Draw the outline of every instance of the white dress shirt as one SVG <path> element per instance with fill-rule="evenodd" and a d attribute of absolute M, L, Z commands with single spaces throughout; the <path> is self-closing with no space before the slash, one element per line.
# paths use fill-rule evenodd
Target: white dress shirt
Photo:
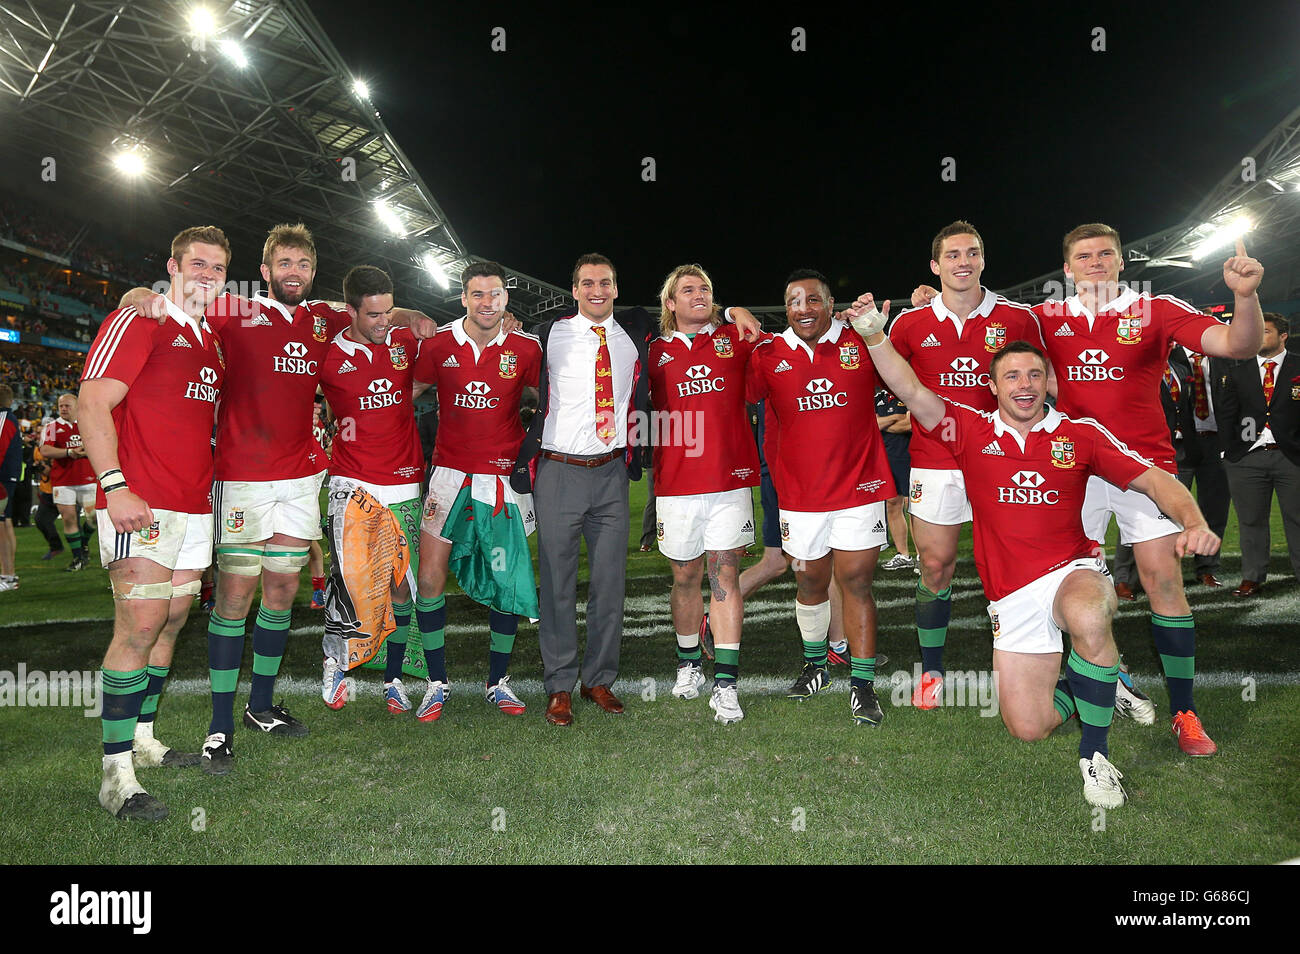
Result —
<path fill-rule="evenodd" d="M 570 455 L 599 455 L 627 445 L 627 416 L 633 395 L 633 377 L 638 357 L 637 346 L 611 315 L 600 325 L 605 328 L 611 364 L 615 417 L 617 433 L 612 443 L 606 444 L 597 437 L 595 398 L 595 370 L 600 338 L 593 330 L 595 323 L 580 313 L 572 317 L 556 321 L 547 344 L 546 357 L 549 382 L 548 410 L 543 426 L 542 449 Z"/>
<path fill-rule="evenodd" d="M 1266 364 L 1273 364 L 1274 392 L 1283 385 L 1281 378 L 1280 366 L 1286 356 L 1286 351 L 1284 350 L 1270 358 L 1257 357 L 1261 387 L 1264 381 Z M 1251 447 L 1251 451 L 1276 442 L 1270 427 L 1266 424 L 1258 439 Z"/>

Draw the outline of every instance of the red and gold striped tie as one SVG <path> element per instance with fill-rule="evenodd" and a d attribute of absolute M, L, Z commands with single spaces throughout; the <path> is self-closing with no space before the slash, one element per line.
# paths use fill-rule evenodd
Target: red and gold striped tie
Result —
<path fill-rule="evenodd" d="M 1275 386 L 1274 373 L 1274 365 L 1272 361 L 1266 361 L 1263 382 L 1263 388 L 1266 406 L 1271 404 Z"/>
<path fill-rule="evenodd" d="M 600 340 L 596 361 L 595 378 L 595 409 L 597 438 L 606 446 L 614 442 L 617 432 L 614 411 L 614 400 L 612 382 L 612 365 L 606 337 L 606 330 L 603 326 L 593 325 L 592 330 Z"/>
<path fill-rule="evenodd" d="M 1193 352 L 1191 358 L 1193 371 L 1192 382 L 1195 415 L 1200 420 L 1208 420 L 1209 412 L 1209 405 L 1202 363 L 1204 356 Z"/>
<path fill-rule="evenodd" d="M 1171 366 L 1167 364 L 1164 370 L 1164 381 L 1169 390 L 1173 402 L 1178 403 L 1180 396 L 1180 390 L 1176 376 L 1173 371 Z"/>

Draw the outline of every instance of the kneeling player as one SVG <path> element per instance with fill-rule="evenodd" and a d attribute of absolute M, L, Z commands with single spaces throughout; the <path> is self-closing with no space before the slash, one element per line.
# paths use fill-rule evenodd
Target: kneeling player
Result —
<path fill-rule="evenodd" d="M 346 639 L 351 633 L 349 600 L 340 570 L 348 556 L 343 517 L 354 490 L 361 489 L 395 513 L 406 541 L 415 541 L 419 522 L 419 477 L 423 463 L 412 405 L 413 395 L 428 386 L 415 382 L 419 343 L 408 329 L 393 326 L 393 286 L 388 274 L 373 266 L 357 266 L 344 277 L 344 298 L 352 324 L 333 338 L 319 367 L 320 386 L 338 427 L 330 462 L 329 525 L 332 571 L 327 585 L 322 696 L 329 708 L 340 709 L 348 700 Z M 391 590 L 396 629 L 388 638 L 384 693 L 390 712 L 406 711 L 412 708 L 400 678 L 412 608 L 409 573 Z"/>
<path fill-rule="evenodd" d="M 672 614 L 678 649 L 678 667 L 673 696 L 695 699 L 704 684 L 699 636 L 705 616 L 701 588 L 707 554 L 710 601 L 708 620 L 714 637 L 715 679 L 710 702 L 716 720 L 728 725 L 744 718 L 736 692 L 743 612 L 738 571 L 744 547 L 754 541 L 752 489 L 760 480 L 757 453 L 747 421 L 745 381 L 752 347 L 732 325 L 725 324 L 713 298 L 710 278 L 698 265 L 682 265 L 670 273 L 661 290 L 661 337 L 650 344 L 651 403 L 664 423 L 653 443 L 659 550 L 673 563 Z"/>
<path fill-rule="evenodd" d="M 537 618 L 537 594 L 527 539 L 536 527 L 531 494 L 517 495 L 508 480 L 524 434 L 519 411 L 525 391 L 537 388 L 542 357 L 537 337 L 502 328 L 508 300 L 504 269 L 494 262 L 471 263 L 462 273 L 462 303 L 468 314 L 444 327 L 421 347 L 420 378 L 434 384 L 439 392 L 439 423 L 422 523 L 416 610 L 430 684 L 415 716 L 425 722 L 438 719 L 450 690 L 445 661 L 445 586 L 449 569 L 454 568 L 462 589 L 473 599 L 489 606 L 490 648 L 485 698 L 506 715 L 522 715 L 527 708 L 509 685 L 508 668 L 520 616 Z"/>
<path fill-rule="evenodd" d="M 797 583 L 796 618 L 803 642 L 805 666 L 787 695 L 802 700 L 829 686 L 827 639 L 831 610 L 829 590 L 832 571 L 843 592 L 843 630 L 849 644 L 851 675 L 850 707 L 855 723 L 878 726 L 884 718 L 874 691 L 876 656 L 876 609 L 871 587 L 880 548 L 886 541 L 885 501 L 896 494 L 874 412 L 876 376 L 860 335 L 832 315 L 833 303 L 825 277 L 813 270 L 798 270 L 787 279 L 785 298 L 789 329 L 753 350 L 747 383 L 751 402 L 766 398 L 773 425 L 767 432 L 767 459 L 779 496 L 783 549 L 793 557 Z"/>
<path fill-rule="evenodd" d="M 212 517 L 209 490 L 214 469 L 210 441 L 225 365 L 218 343 L 202 315 L 224 283 L 230 247 L 219 228 L 186 229 L 173 240 L 168 269 L 172 279 L 166 301 L 167 319 L 162 324 L 139 315 L 133 307 L 120 308 L 105 320 L 88 355 L 80 394 L 80 434 L 100 485 L 98 512 L 101 561 L 109 572 L 114 597 L 115 619 L 113 639 L 103 661 L 103 780 L 98 800 L 115 817 L 154 820 L 166 817 L 168 809 L 137 782 L 133 766 L 198 765 L 199 755 L 181 755 L 154 739 L 153 721 L 178 635 L 212 554 Z"/>
<path fill-rule="evenodd" d="M 1193 498 L 1175 478 L 1132 452 L 1092 419 L 1073 420 L 1043 405 L 1047 390 L 1047 360 L 1037 348 L 1022 340 L 1009 345 L 992 358 L 990 387 L 997 397 L 997 411 L 979 412 L 929 392 L 881 334 L 867 336 L 883 380 L 909 405 L 915 422 L 949 446 L 964 475 L 974 517 L 976 565 L 988 599 L 994 639 L 994 663 L 1003 721 L 1014 736 L 1027 740 L 1042 739 L 1077 711 L 1082 727 L 1079 755 L 1087 802 L 1112 809 L 1126 801 L 1120 773 L 1108 760 L 1108 732 L 1114 710 L 1119 660 L 1110 625 L 1118 604 L 1104 564 L 1083 529 L 1081 514 L 1089 476 L 1096 475 L 1120 487 L 1144 493 L 1182 529 L 1176 544 L 1178 552 L 1214 553 L 1220 542 L 1209 530 Z M 1070 633 L 1072 646 L 1064 678 L 1059 678 L 1063 631 Z"/>

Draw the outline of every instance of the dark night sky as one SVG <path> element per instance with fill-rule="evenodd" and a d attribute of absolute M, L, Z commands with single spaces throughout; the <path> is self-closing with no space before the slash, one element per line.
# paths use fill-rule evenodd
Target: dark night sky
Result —
<path fill-rule="evenodd" d="M 974 4 L 902 4 L 917 12 L 882 21 L 870 8 L 791 6 L 782 15 L 760 14 L 750 5 L 610 11 L 592 7 L 518 10 L 495 4 L 413 17 L 411 5 L 315 2 L 313 8 L 348 64 L 370 83 L 374 103 L 470 250 L 565 287 L 574 257 L 591 249 L 610 254 L 620 269 L 621 303 L 652 301 L 664 273 L 682 261 L 698 261 L 712 272 L 720 301 L 778 304 L 786 272 L 803 264 L 825 270 L 842 300 L 864 289 L 900 296 L 928 277 L 929 243 L 936 229 L 959 216 L 975 222 L 988 245 L 985 285 L 1009 285 L 1060 265 L 1059 237 L 1079 222 L 1102 220 L 1134 239 L 1175 224 L 1300 100 L 1300 5 L 1235 3 L 998 7 Z M 792 28 L 806 28 L 808 52 L 790 51 Z M 505 27 L 508 52 L 491 52 L 491 30 Z M 656 158 L 657 182 L 641 181 L 641 159 Z M 940 181 L 941 160 L 956 159 L 956 182 Z M 1091 51 L 1093 27 L 1106 29 L 1106 52 Z"/>

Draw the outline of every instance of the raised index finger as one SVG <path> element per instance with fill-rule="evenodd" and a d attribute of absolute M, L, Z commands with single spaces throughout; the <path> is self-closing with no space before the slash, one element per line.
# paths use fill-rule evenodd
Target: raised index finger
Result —
<path fill-rule="evenodd" d="M 1240 257 L 1246 257 L 1247 253 L 1244 245 L 1244 241 L 1242 237 L 1238 237 L 1236 241 L 1236 255 Z"/>

